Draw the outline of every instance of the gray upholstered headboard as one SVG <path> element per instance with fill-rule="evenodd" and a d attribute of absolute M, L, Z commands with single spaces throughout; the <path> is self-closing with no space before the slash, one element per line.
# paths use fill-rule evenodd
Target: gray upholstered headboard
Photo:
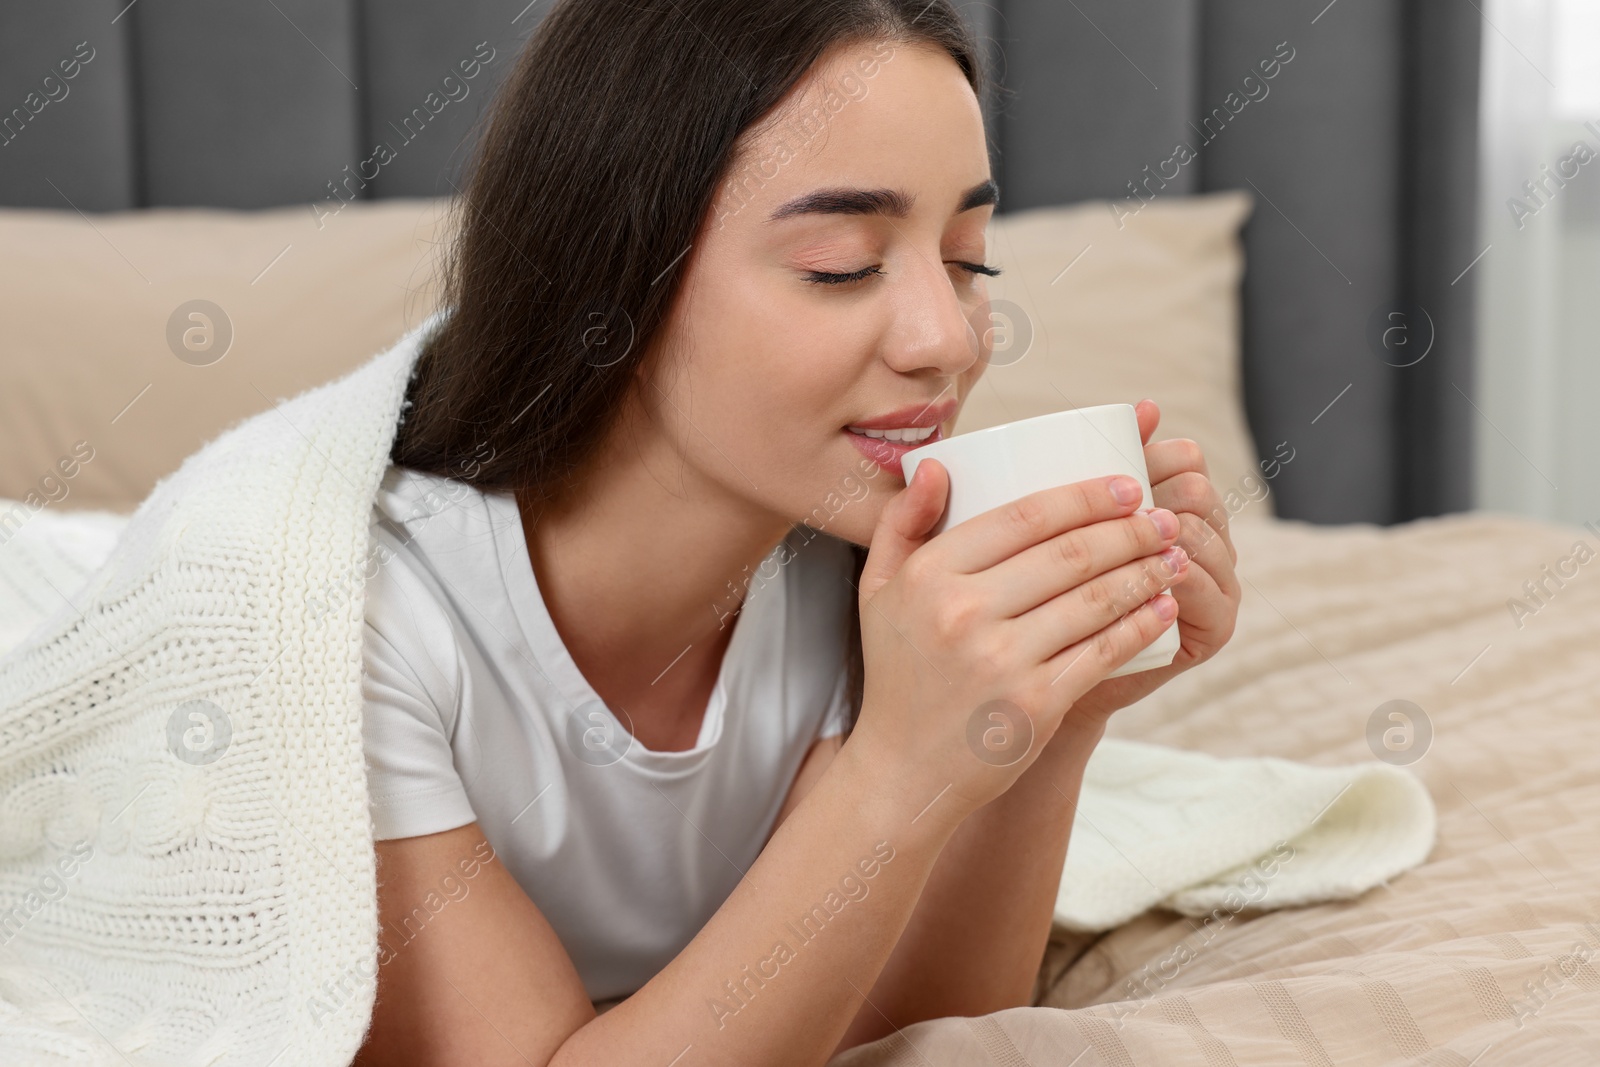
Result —
<path fill-rule="evenodd" d="M 1298 458 L 1274 484 L 1280 515 L 1313 521 L 1391 521 L 1470 507 L 1471 345 L 1474 224 L 1479 17 L 1472 6 L 1422 0 L 992 0 L 965 5 L 978 32 L 989 39 L 1006 92 L 987 103 L 1003 211 L 1096 198 L 1181 194 L 1229 188 L 1250 190 L 1257 206 L 1245 230 L 1244 359 L 1247 412 L 1262 455 L 1288 439 Z M 265 207 L 321 199 L 383 139 L 398 149 L 362 190 L 366 197 L 449 195 L 465 161 L 473 119 L 552 0 L 88 0 L 75 4 L 16 3 L 0 9 L 0 205 L 95 212 L 149 206 Z M 1398 322 L 1412 342 L 1401 350 L 1373 340 Z M 79 63 L 73 80 L 43 85 L 62 60 Z M 33 114 L 24 102 L 42 87 L 55 97 Z"/>

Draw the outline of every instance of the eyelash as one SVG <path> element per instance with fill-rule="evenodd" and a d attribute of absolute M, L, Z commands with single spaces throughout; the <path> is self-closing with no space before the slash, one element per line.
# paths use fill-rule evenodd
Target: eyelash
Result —
<path fill-rule="evenodd" d="M 804 279 L 817 284 L 832 285 L 845 284 L 863 279 L 869 275 L 883 273 L 879 267 L 871 266 L 855 272 L 840 274 L 833 274 L 821 272 L 812 272 Z M 982 264 L 976 264 L 956 260 L 957 265 L 973 274 L 982 274 L 988 276 L 997 276 L 1002 273 L 1000 268 Z"/>

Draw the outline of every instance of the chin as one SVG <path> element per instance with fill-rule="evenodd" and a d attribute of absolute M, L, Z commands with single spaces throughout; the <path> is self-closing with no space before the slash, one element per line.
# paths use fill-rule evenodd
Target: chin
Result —
<path fill-rule="evenodd" d="M 823 525 L 812 527 L 837 539 L 864 547 L 869 546 L 885 501 L 879 498 L 877 494 L 871 494 L 861 499 L 848 501 L 843 508 Z M 812 515 L 801 521 L 818 522 L 820 517 Z"/>

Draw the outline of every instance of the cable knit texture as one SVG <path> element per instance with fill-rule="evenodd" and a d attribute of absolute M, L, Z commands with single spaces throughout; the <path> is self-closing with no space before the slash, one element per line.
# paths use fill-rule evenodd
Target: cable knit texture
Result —
<path fill-rule="evenodd" d="M 156 485 L 87 580 L 60 585 L 71 573 L 40 546 L 0 545 L 0 607 L 10 620 L 53 604 L 0 662 L 0 1064 L 323 1066 L 351 1061 L 371 1016 L 377 951 L 375 864 L 360 734 L 361 641 L 369 518 L 421 337 L 438 313 L 354 372 L 231 426 Z M 65 548 L 104 545 L 103 518 Z M 30 519 L 35 535 L 63 521 L 47 511 Z"/>
<path fill-rule="evenodd" d="M 350 1062 L 370 1020 L 378 958 L 374 855 L 360 731 L 361 641 L 371 513 L 419 346 L 440 312 L 351 374 L 237 424 L 190 457 L 128 517 L 102 512 L 39 512 L 0 548 L 0 1065 L 320 1066 Z M 1158 904 L 1195 916 L 1349 898 L 1422 861 L 1434 842 L 1434 809 L 1425 789 L 1408 773 L 1378 762 L 1326 769 L 1269 758 L 1226 759 L 1108 737 L 1090 758 L 1056 911 L 1057 924 L 1073 930 L 1107 930 Z"/>
<path fill-rule="evenodd" d="M 1424 785 L 1408 771 L 1377 761 L 1325 768 L 1273 757 L 1219 757 L 1125 739 L 1105 738 L 1087 764 L 1055 915 L 1055 924 L 1072 931 L 1108 931 L 1156 905 L 1193 917 L 1236 913 L 1246 907 L 1265 911 L 1332 900 L 1351 899 L 1426 860 L 1437 836 L 1435 806 Z"/>

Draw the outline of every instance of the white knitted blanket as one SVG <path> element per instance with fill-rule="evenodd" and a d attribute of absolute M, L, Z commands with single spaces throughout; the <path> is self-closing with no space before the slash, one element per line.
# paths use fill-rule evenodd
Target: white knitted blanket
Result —
<path fill-rule="evenodd" d="M 375 867 L 360 731 L 362 588 L 369 520 L 420 336 L 431 320 L 356 371 L 232 426 L 156 485 L 85 580 L 68 581 L 40 547 L 66 519 L 47 508 L 25 517 L 0 554 L 0 615 L 11 624 L 27 611 L 48 611 L 0 661 L 0 1064 L 326 1067 L 352 1060 L 371 1016 L 377 955 Z"/>
<path fill-rule="evenodd" d="M 1377 760 L 1348 766 L 1320 767 L 1271 757 L 1223 759 L 1163 746 L 1107 737 L 1097 747 L 1087 767 L 1056 907 L 1055 922 L 1068 930 L 1097 931 L 1115 927 L 1156 905 L 1193 917 L 1214 916 L 1219 921 L 1246 908 L 1264 910 L 1351 898 L 1423 862 L 1432 848 L 1437 824 L 1432 798 L 1416 776 Z"/>
<path fill-rule="evenodd" d="M 0 501 L 0 615 L 0 1064 L 275 1066 L 347 1064 L 359 1046 L 372 1009 L 377 952 L 374 858 L 360 735 L 361 628 L 369 517 L 417 348 L 438 314 L 351 374 L 230 427 L 163 480 L 130 518 L 103 512 L 11 512 L 18 502 Z M 1434 806 L 1413 776 L 1382 763 L 1323 769 L 1271 758 L 1230 760 L 1107 738 L 1089 764 L 1057 907 L 1057 924 L 1072 930 L 1106 930 L 1157 904 L 1195 916 L 1351 897 L 1424 860 L 1434 840 Z"/>

